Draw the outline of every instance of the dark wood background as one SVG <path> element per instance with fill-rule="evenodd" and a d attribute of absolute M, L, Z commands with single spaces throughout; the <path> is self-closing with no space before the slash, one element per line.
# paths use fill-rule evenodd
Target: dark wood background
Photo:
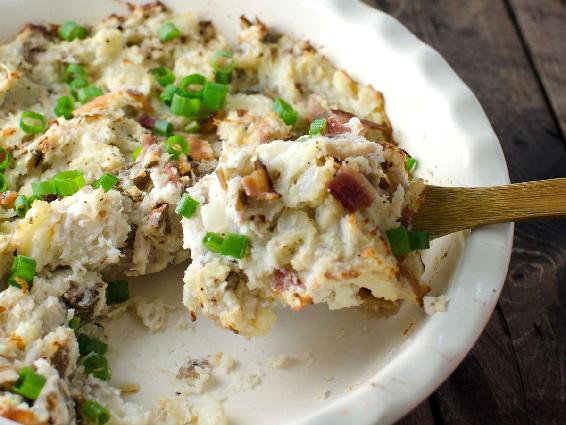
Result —
<path fill-rule="evenodd" d="M 420 38 L 440 52 L 478 97 L 500 139 L 513 182 L 566 176 L 566 0 L 364 0 L 370 4 L 396 17 Z M 403 425 L 458 424 L 566 424 L 566 220 L 521 223 L 516 226 L 513 254 L 506 283 L 495 311 L 487 327 L 471 352 L 453 374 L 432 396 L 399 422 Z"/>

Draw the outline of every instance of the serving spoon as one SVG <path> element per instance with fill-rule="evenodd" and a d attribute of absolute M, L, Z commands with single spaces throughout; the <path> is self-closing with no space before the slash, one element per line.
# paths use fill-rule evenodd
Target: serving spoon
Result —
<path fill-rule="evenodd" d="M 455 232 L 484 225 L 541 218 L 551 218 L 566 217 L 566 177 L 546 180 L 535 181 L 492 187 L 445 187 L 426 185 L 424 192 L 424 203 L 413 217 L 412 224 L 412 229 L 429 232 L 430 240 Z"/>

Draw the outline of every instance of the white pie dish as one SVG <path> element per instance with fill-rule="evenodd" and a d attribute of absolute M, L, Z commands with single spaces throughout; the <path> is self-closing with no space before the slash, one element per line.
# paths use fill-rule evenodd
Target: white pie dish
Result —
<path fill-rule="evenodd" d="M 449 246 L 449 259 L 458 265 L 446 263 L 436 275 L 432 294 L 444 293 L 450 297 L 449 311 L 427 318 L 416 308 L 405 306 L 396 318 L 369 321 L 359 312 L 328 312 L 321 308 L 312 308 L 297 316 L 285 311 L 271 337 L 248 341 L 214 328 L 202 317 L 194 331 L 176 331 L 173 317 L 166 332 L 150 337 L 126 316 L 108 326 L 111 348 L 110 359 L 116 381 L 136 380 L 142 384 L 142 391 L 131 399 L 147 403 L 168 389 L 171 377 L 160 372 L 158 367 L 143 368 L 149 361 L 173 372 L 181 361 L 180 355 L 201 356 L 221 351 L 230 353 L 248 367 L 260 359 L 267 374 L 259 387 L 232 397 L 226 404 L 227 413 L 234 423 L 359 424 L 389 423 L 406 413 L 440 384 L 467 353 L 489 318 L 504 280 L 511 249 L 512 225 L 500 225 L 474 231 L 463 244 L 458 236 L 439 241 L 427 255 L 430 270 Z M 258 16 L 273 28 L 308 38 L 338 65 L 363 82 L 372 84 L 384 93 L 388 112 L 398 141 L 421 162 L 422 175 L 437 183 L 452 185 L 494 185 L 508 182 L 506 165 L 496 138 L 476 99 L 439 55 L 420 42 L 395 20 L 358 3 L 345 5 L 339 1 L 310 1 L 289 0 L 283 3 L 254 0 L 231 2 L 196 0 L 189 2 L 167 1 L 173 9 L 194 11 L 199 17 L 212 20 L 223 34 L 233 35 L 237 32 L 239 15 Z M 67 1 L 0 0 L 2 29 L 0 36 L 6 42 L 26 22 L 61 22 L 67 19 L 88 22 L 125 9 L 120 4 L 107 0 L 87 4 Z M 311 367 L 299 364 L 284 372 L 271 370 L 266 360 L 277 353 L 300 357 L 305 350 L 312 350 L 316 364 Z M 139 280 L 165 283 L 175 299 L 175 282 L 180 282 L 177 270 Z M 323 387 L 331 389 L 331 397 L 325 401 L 314 400 L 313 393 Z M 155 285 L 141 285 L 141 291 L 151 295 L 161 291 Z M 344 394 L 343 389 L 359 383 L 354 390 Z M 335 376 L 331 382 L 326 382 L 324 376 Z M 340 337 L 342 327 L 347 336 Z M 407 337 L 402 333 L 410 327 Z M 367 324 L 368 332 L 361 331 Z"/>

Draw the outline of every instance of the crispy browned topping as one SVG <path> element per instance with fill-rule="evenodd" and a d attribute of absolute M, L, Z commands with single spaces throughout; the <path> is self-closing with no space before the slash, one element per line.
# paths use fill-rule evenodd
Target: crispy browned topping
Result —
<path fill-rule="evenodd" d="M 214 157 L 211 146 L 208 141 L 199 138 L 191 135 L 186 138 L 189 144 L 190 150 L 189 150 L 191 158 L 196 161 L 199 161 L 211 159 Z"/>
<path fill-rule="evenodd" d="M 280 195 L 274 191 L 271 179 L 264 164 L 257 160 L 255 162 L 255 170 L 253 171 L 242 179 L 242 184 L 246 195 L 252 199 L 263 200 L 275 200 L 280 198 Z"/>

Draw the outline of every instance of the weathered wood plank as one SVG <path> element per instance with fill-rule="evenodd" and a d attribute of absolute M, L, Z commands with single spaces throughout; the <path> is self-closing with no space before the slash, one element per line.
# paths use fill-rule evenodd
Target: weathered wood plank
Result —
<path fill-rule="evenodd" d="M 554 111 L 562 132 L 562 136 L 566 136 L 566 2 L 555 0 L 509 0 L 512 9 L 511 13 L 515 17 L 538 72 L 547 97 Z"/>
<path fill-rule="evenodd" d="M 566 224 L 562 221 L 518 224 L 509 278 L 500 301 L 500 307 L 472 352 L 452 376 L 430 400 L 435 419 L 442 423 L 566 423 L 565 349 L 566 345 Z M 376 6 L 397 17 L 420 37 L 440 51 L 477 95 L 500 138 L 509 165 L 512 181 L 522 181 L 565 176 L 566 170 L 566 153 L 561 136 L 537 79 L 535 71 L 514 26 L 504 1 L 479 0 L 472 2 L 445 0 L 430 1 L 398 0 L 373 0 Z"/>
<path fill-rule="evenodd" d="M 434 425 L 435 423 L 433 415 L 430 407 L 428 402 L 422 403 L 407 415 L 403 418 L 397 422 L 397 425 L 412 425 L 416 424 L 423 425 Z"/>

